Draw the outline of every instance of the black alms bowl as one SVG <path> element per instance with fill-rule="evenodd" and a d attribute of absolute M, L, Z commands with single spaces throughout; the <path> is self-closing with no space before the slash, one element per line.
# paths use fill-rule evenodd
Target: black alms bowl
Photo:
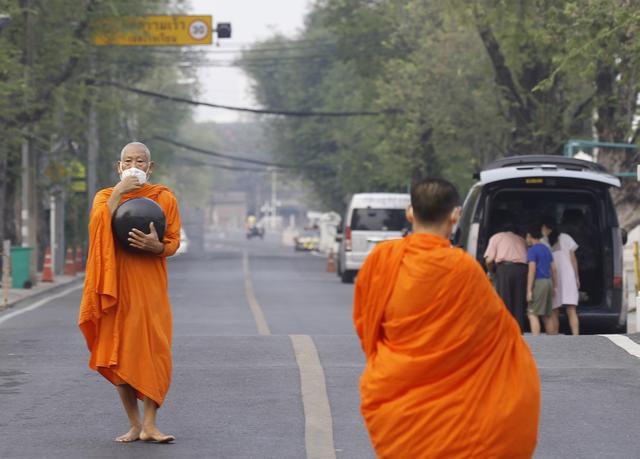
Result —
<path fill-rule="evenodd" d="M 126 201 L 119 205 L 113 214 L 112 219 L 112 228 L 115 239 L 123 248 L 131 252 L 138 253 L 150 253 L 145 251 L 131 247 L 128 240 L 130 231 L 135 228 L 146 234 L 150 234 L 150 223 L 153 222 L 159 238 L 162 242 L 166 225 L 166 221 L 164 213 L 161 207 L 154 201 L 147 198 L 135 198 Z"/>

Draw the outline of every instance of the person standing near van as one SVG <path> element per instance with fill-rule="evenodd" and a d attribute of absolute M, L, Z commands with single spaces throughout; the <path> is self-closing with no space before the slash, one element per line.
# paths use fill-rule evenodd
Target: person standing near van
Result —
<path fill-rule="evenodd" d="M 557 277 L 555 264 L 553 260 L 553 256 L 548 246 L 541 242 L 542 236 L 540 225 L 534 225 L 527 231 L 526 240 L 530 247 L 527 254 L 528 266 L 527 292 L 528 314 L 532 335 L 539 335 L 541 331 L 540 316 L 544 317 L 545 331 L 549 334 L 553 334 L 554 329 L 551 317 L 554 289 Z"/>
<path fill-rule="evenodd" d="M 531 458 L 536 445 L 540 407 L 540 382 L 535 362 L 516 322 L 507 310 L 476 259 L 461 249 L 452 247 L 449 238 L 460 214 L 458 193 L 452 183 L 436 178 L 415 182 L 411 190 L 413 233 L 403 238 L 379 243 L 365 261 L 357 277 L 353 313 L 354 322 L 366 359 L 366 365 L 360 381 L 361 411 L 377 457 L 411 459 L 476 457 L 481 458 Z"/>
<path fill-rule="evenodd" d="M 515 233 L 512 222 L 512 217 L 510 212 L 500 210 L 495 213 L 493 221 L 499 231 L 491 237 L 484 255 L 487 267 L 491 272 L 495 264 L 495 289 L 519 325 L 522 332 L 524 328 L 527 278 L 527 245 L 525 239 Z"/>
<path fill-rule="evenodd" d="M 576 336 L 579 335 L 579 321 L 577 313 L 577 306 L 579 298 L 579 290 L 580 284 L 577 258 L 575 253 L 579 246 L 571 236 L 565 233 L 559 233 L 554 223 L 547 218 L 542 226 L 541 230 L 547 241 L 552 251 L 554 261 L 557 271 L 557 286 L 553 300 L 553 307 L 551 316 L 554 334 L 559 332 L 559 309 L 564 306 L 565 307 L 572 335 Z"/>

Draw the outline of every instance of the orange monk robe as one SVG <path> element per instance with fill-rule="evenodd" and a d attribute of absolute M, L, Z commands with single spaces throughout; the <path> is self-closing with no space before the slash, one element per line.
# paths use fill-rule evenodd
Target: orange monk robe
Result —
<path fill-rule="evenodd" d="M 536 445 L 540 405 L 540 385 L 536 365 L 517 324 L 495 292 L 479 264 L 462 250 L 450 247 L 449 240 L 426 234 L 414 234 L 403 239 L 380 244 L 367 258 L 357 278 L 354 307 L 354 320 L 367 360 L 360 384 L 362 413 L 373 445 L 380 458 L 406 459 L 433 458 L 530 458 Z"/>
<path fill-rule="evenodd" d="M 99 372 L 113 384 L 128 384 L 136 390 L 139 398 L 148 397 L 161 405 L 169 389 L 172 369 L 171 347 L 172 333 L 172 318 L 168 292 L 166 257 L 173 255 L 180 245 L 180 219 L 177 202 L 170 189 L 161 185 L 145 184 L 141 189 L 124 195 L 121 202 L 134 198 L 145 197 L 156 201 L 165 212 L 166 228 L 163 239 L 165 250 L 160 255 L 150 254 L 134 254 L 123 249 L 116 243 L 112 234 L 111 215 L 107 202 L 114 188 L 106 188 L 96 194 L 90 216 L 89 228 L 90 246 L 86 268 L 86 276 L 79 316 L 79 326 L 86 340 L 90 353 L 89 367 Z"/>

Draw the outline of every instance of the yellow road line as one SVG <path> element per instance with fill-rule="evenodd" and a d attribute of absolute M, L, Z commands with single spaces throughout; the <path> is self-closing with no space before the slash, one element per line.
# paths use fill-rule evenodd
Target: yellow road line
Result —
<path fill-rule="evenodd" d="M 301 389 L 305 420 L 305 443 L 307 459 L 335 459 L 336 455 L 333 434 L 332 416 L 326 386 L 324 372 L 314 343 L 311 337 L 307 335 L 290 335 L 298 366 L 300 371 Z"/>
<path fill-rule="evenodd" d="M 254 291 L 250 273 L 248 252 L 245 250 L 243 257 L 244 285 L 246 298 L 255 321 L 259 336 L 260 335 L 271 335 L 269 327 L 262 310 L 256 298 Z"/>

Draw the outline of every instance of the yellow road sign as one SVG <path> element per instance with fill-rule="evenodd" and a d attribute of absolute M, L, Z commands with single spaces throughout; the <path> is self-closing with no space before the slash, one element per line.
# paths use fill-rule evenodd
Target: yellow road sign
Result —
<path fill-rule="evenodd" d="M 203 45 L 212 43 L 212 16 L 141 16 L 139 17 L 113 17 L 100 19 L 93 24 L 93 44 L 101 46 L 109 45 L 128 46 L 168 46 Z"/>

